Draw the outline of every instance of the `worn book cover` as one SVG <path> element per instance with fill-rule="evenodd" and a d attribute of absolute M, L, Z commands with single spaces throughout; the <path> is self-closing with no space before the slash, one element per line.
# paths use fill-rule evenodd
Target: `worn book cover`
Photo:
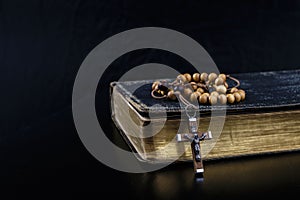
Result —
<path fill-rule="evenodd" d="M 212 131 L 214 139 L 203 142 L 201 146 L 204 160 L 260 154 L 273 153 L 291 151 L 296 151 L 300 149 L 300 70 L 289 70 L 287 71 L 277 71 L 246 73 L 232 75 L 240 80 L 240 85 L 246 92 L 246 99 L 238 103 L 219 106 L 203 105 L 199 105 L 199 110 L 198 126 L 200 132 L 204 132 L 208 130 Z M 184 161 L 191 160 L 192 154 L 190 147 L 190 142 L 179 142 L 175 139 L 177 134 L 187 131 L 182 124 L 186 124 L 187 119 L 184 116 L 184 109 L 178 101 L 170 101 L 166 99 L 160 100 L 151 97 L 151 85 L 156 80 L 139 80 L 135 81 L 115 82 L 111 83 L 111 103 L 112 117 L 122 136 L 140 160 L 148 162 L 164 162 L 172 160 Z M 212 123 L 212 121 L 221 121 L 223 123 Z"/>

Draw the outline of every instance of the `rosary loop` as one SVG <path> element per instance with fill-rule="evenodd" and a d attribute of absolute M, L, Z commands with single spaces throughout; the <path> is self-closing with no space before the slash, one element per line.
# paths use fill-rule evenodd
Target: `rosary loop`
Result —
<path fill-rule="evenodd" d="M 188 73 L 178 75 L 173 82 L 161 81 L 155 81 L 152 86 L 151 96 L 156 99 L 161 99 L 176 100 L 178 95 L 179 100 L 187 106 L 192 106 L 198 108 L 191 103 L 208 104 L 213 105 L 218 103 L 221 104 L 229 104 L 238 103 L 244 100 L 246 96 L 245 90 L 239 89 L 240 84 L 239 80 L 229 75 L 212 73 L 209 74 L 204 72 L 205 73 L 194 73 L 192 76 Z M 229 87 L 229 80 L 234 82 L 233 86 Z"/>

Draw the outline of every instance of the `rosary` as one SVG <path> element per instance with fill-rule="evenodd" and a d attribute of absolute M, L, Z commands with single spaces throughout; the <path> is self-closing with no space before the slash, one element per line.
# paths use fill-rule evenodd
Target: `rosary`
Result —
<path fill-rule="evenodd" d="M 239 80 L 229 75 L 212 73 L 209 74 L 204 72 L 205 73 L 195 73 L 192 75 L 188 73 L 178 75 L 173 82 L 168 82 L 164 80 L 160 81 L 155 81 L 152 85 L 152 89 L 151 96 L 156 99 L 165 99 L 173 101 L 179 99 L 185 106 L 185 112 L 188 118 L 189 133 L 181 134 L 177 134 L 176 138 L 178 142 L 190 141 L 191 145 L 193 160 L 195 174 L 203 175 L 204 170 L 202 161 L 200 145 L 200 141 L 207 139 L 212 139 L 212 134 L 210 130 L 201 134 L 198 130 L 198 127 L 196 115 L 196 110 L 199 108 L 196 103 L 204 105 L 221 105 L 238 103 L 244 100 L 246 96 L 246 94 L 244 90 L 238 88 L 240 84 Z M 230 80 L 234 82 L 234 86 L 230 87 L 227 81 Z"/>

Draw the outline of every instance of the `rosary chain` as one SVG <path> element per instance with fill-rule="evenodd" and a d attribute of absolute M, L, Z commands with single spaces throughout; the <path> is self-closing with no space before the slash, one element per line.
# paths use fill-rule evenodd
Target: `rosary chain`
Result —
<path fill-rule="evenodd" d="M 155 81 L 152 86 L 151 96 L 156 99 L 164 99 L 175 100 L 178 98 L 187 106 L 197 107 L 190 102 L 196 103 L 197 102 L 201 104 L 209 104 L 213 105 L 218 103 L 223 104 L 230 103 L 228 104 L 238 103 L 244 100 L 246 96 L 246 94 L 244 90 L 238 88 L 240 85 L 240 81 L 237 79 L 229 75 L 212 73 L 208 74 L 204 72 L 205 73 L 194 73 L 192 76 L 188 73 L 178 75 L 173 82 L 161 81 Z M 227 82 L 229 80 L 233 81 L 236 84 L 230 88 Z"/>

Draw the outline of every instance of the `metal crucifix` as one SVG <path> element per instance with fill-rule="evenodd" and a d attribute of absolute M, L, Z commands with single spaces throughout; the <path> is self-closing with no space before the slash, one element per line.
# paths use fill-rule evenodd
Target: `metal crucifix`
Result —
<path fill-rule="evenodd" d="M 177 134 L 177 141 L 180 142 L 190 141 L 191 143 L 191 147 L 193 159 L 194 169 L 195 174 L 202 174 L 204 173 L 204 169 L 202 160 L 201 151 L 200 141 L 207 139 L 212 139 L 212 136 L 211 131 L 206 132 L 202 133 L 198 132 L 197 118 L 196 120 L 195 116 L 191 117 L 190 117 L 189 115 L 189 129 L 190 133 L 181 134 Z"/>

